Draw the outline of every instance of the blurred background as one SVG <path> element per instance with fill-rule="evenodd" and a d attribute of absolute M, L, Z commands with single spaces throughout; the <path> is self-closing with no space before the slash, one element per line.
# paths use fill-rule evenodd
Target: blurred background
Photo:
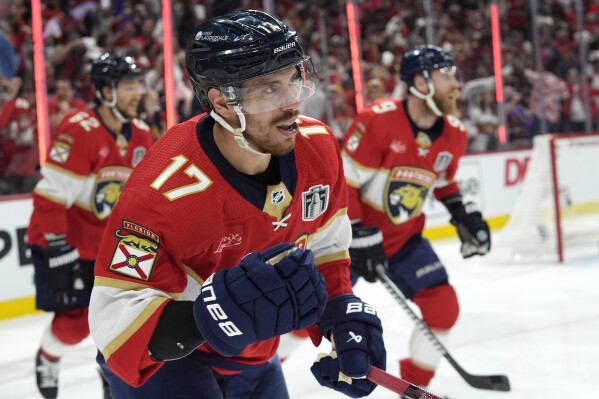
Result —
<path fill-rule="evenodd" d="M 167 129 L 167 94 L 171 95 L 174 112 L 171 125 L 202 112 L 194 96 L 185 67 L 185 41 L 198 23 L 207 18 L 237 9 L 260 9 L 272 13 L 298 32 L 319 73 L 321 83 L 316 94 L 303 105 L 303 113 L 327 122 L 340 140 L 357 111 L 379 97 L 403 97 L 405 89 L 399 78 L 399 65 L 404 52 L 415 45 L 428 43 L 440 46 L 454 57 L 463 83 L 461 98 L 455 112 L 467 126 L 470 153 L 530 147 L 533 136 L 546 133 L 590 131 L 599 129 L 599 0 L 497 0 L 379 0 L 327 1 L 253 0 L 171 0 L 172 30 L 172 91 L 166 93 L 163 42 L 162 2 L 158 0 L 44 0 L 41 5 L 42 31 L 50 135 L 66 114 L 76 108 L 93 104 L 94 91 L 89 77 L 90 61 L 105 52 L 134 56 L 145 71 L 145 94 L 139 110 L 140 117 L 150 126 L 155 137 L 160 137 Z M 0 195 L 29 193 L 38 179 L 39 159 L 32 29 L 32 2 L 24 0 L 0 1 Z M 349 29 L 352 21 L 357 23 L 360 73 L 352 63 Z M 494 49 L 491 16 L 495 8 L 498 28 Z M 354 21 L 348 20 L 348 6 L 352 7 Z M 364 103 L 356 104 L 356 93 L 362 97 Z"/>

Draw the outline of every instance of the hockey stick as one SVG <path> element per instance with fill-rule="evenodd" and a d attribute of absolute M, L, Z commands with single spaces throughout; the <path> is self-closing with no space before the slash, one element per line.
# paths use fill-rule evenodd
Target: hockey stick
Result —
<path fill-rule="evenodd" d="M 427 391 L 407 381 L 388 373 L 383 370 L 371 365 L 366 378 L 370 381 L 404 397 L 411 399 L 442 399 L 442 398 Z"/>
<path fill-rule="evenodd" d="M 450 354 L 443 344 L 439 340 L 424 322 L 411 308 L 403 294 L 391 279 L 387 275 L 384 266 L 377 264 L 376 269 L 378 278 L 406 312 L 422 332 L 426 335 L 429 340 L 443 356 L 469 385 L 475 388 L 498 391 L 510 391 L 510 385 L 508 377 L 504 375 L 472 375 L 463 369 Z"/>

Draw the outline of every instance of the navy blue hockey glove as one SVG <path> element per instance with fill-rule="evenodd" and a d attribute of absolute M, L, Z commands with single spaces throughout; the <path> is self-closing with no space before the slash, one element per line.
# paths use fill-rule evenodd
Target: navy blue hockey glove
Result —
<path fill-rule="evenodd" d="M 341 392 L 350 397 L 356 398 L 369 395 L 377 385 L 364 378 L 371 364 L 384 370 L 386 369 L 386 352 L 384 344 L 382 326 L 374 308 L 368 304 L 363 302 L 352 293 L 334 298 L 328 302 L 324 314 L 316 324 L 325 336 L 334 344 L 334 351 L 329 355 L 321 356 L 312 364 L 311 371 L 320 384 Z"/>
<path fill-rule="evenodd" d="M 491 240 L 489 227 L 475 203 L 469 202 L 463 206 L 460 210 L 452 213 L 451 223 L 457 227 L 458 234 L 461 241 L 461 253 L 464 258 L 468 258 L 477 255 L 485 255 L 490 251 L 491 245 Z"/>
<path fill-rule="evenodd" d="M 363 278 L 369 282 L 377 282 L 377 277 L 376 266 L 380 264 L 387 268 L 387 259 L 382 245 L 383 237 L 379 229 L 373 226 L 365 227 L 358 225 L 352 225 L 352 241 L 350 245 L 349 250 L 351 261 L 350 267 L 351 271 Z"/>
<path fill-rule="evenodd" d="M 78 250 L 67 243 L 63 236 L 48 242 L 48 246 L 42 249 L 44 259 L 47 263 L 47 267 L 45 279 L 44 295 L 61 306 L 68 307 L 75 304 L 77 300 L 74 290 L 84 290 L 84 285 L 83 272 L 81 268 Z"/>
<path fill-rule="evenodd" d="M 235 356 L 242 352 L 244 348 L 250 344 L 287 333 L 294 329 L 302 329 L 316 322 L 322 314 L 326 305 L 327 295 L 324 279 L 315 266 L 313 253 L 309 250 L 295 249 L 293 245 L 287 243 L 277 245 L 263 252 L 253 252 L 244 257 L 240 264 L 230 269 L 223 269 L 212 275 L 203 284 L 201 293 L 194 303 L 194 317 L 199 330 L 210 346 L 224 356 Z"/>

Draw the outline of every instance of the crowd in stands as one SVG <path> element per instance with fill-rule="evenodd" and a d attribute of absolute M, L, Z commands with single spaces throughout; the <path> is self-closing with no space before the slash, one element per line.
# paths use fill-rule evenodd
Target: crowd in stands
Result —
<path fill-rule="evenodd" d="M 496 101 L 489 2 L 478 0 L 432 0 L 432 17 L 428 20 L 421 0 L 355 0 L 361 31 L 362 68 L 366 104 L 380 97 L 400 98 L 405 94 L 398 72 L 402 54 L 415 45 L 426 43 L 427 28 L 433 29 L 433 43 L 452 53 L 464 84 L 457 113 L 467 127 L 471 152 L 530 146 L 534 134 L 584 131 L 590 119 L 592 129 L 599 129 L 599 0 L 583 1 L 584 33 L 578 33 L 574 2 L 569 0 L 545 0 L 538 3 L 537 20 L 541 67 L 535 64 L 532 17 L 528 0 L 508 0 L 500 2 L 504 96 L 503 108 L 508 135 L 506 144 L 498 140 L 499 107 Z M 51 131 L 55 130 L 64 116 L 72 110 L 93 104 L 94 90 L 89 78 L 90 61 L 107 51 L 132 56 L 146 69 L 144 99 L 140 104 L 139 115 L 150 126 L 156 139 L 166 131 L 162 43 L 161 0 L 46 0 L 41 3 L 46 63 L 46 80 Z M 29 192 L 37 180 L 37 145 L 31 7 L 28 0 L 0 2 L 0 194 Z M 356 112 L 356 106 L 345 2 L 334 0 L 304 1 L 278 0 L 273 2 L 276 15 L 299 33 L 320 75 L 321 83 L 316 94 L 302 106 L 304 113 L 327 122 L 340 140 Z M 172 0 L 175 92 L 178 119 L 183 120 L 202 112 L 194 96 L 185 67 L 185 41 L 197 24 L 206 18 L 241 8 L 263 9 L 263 2 L 254 0 Z M 583 57 L 578 56 L 583 39 Z M 584 70 L 589 82 L 583 84 Z"/>

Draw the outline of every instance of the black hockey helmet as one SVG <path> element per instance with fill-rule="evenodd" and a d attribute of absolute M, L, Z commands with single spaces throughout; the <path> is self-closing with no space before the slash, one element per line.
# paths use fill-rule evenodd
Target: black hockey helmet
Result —
<path fill-rule="evenodd" d="M 414 78 L 417 74 L 423 74 L 428 79 L 431 71 L 444 68 L 454 68 L 455 64 L 453 58 L 439 47 L 431 45 L 422 45 L 414 48 L 405 53 L 400 65 L 400 77 L 408 86 L 412 86 Z"/>
<path fill-rule="evenodd" d="M 93 62 L 91 70 L 91 79 L 97 91 L 101 90 L 102 87 L 106 86 L 115 87 L 118 81 L 138 78 L 142 76 L 142 70 L 132 57 L 123 57 L 116 55 L 105 53 Z"/>
<path fill-rule="evenodd" d="M 286 99 L 279 97 L 267 104 L 274 108 L 307 98 L 314 92 L 315 85 L 314 70 L 309 58 L 305 56 L 295 31 L 290 30 L 288 26 L 264 12 L 253 10 L 243 10 L 230 13 L 207 20 L 198 26 L 187 42 L 186 57 L 186 64 L 194 90 L 201 104 L 207 111 L 213 107 L 207 95 L 210 88 L 218 88 L 227 96 L 229 103 L 240 105 L 247 113 L 263 112 L 268 110 L 261 104 L 261 110 L 250 110 L 250 107 L 262 102 L 264 95 L 272 93 L 272 88 L 246 90 L 242 85 L 244 81 L 279 71 L 296 65 L 297 73 L 293 81 L 288 84 L 293 87 L 293 95 Z M 257 98 L 262 101 L 250 102 Z"/>

